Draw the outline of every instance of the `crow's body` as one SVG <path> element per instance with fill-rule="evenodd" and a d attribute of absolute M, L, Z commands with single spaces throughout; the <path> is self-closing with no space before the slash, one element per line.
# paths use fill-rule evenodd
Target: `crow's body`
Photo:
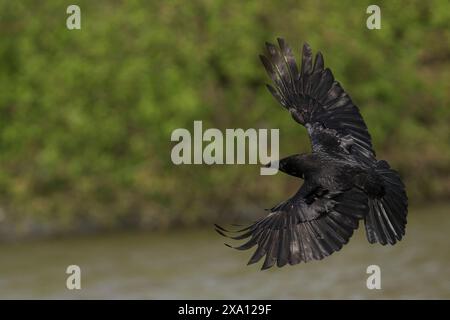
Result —
<path fill-rule="evenodd" d="M 267 43 L 268 57 L 260 56 L 269 75 L 275 83 L 275 87 L 268 85 L 268 89 L 280 103 L 284 107 L 289 111 L 294 120 L 307 128 L 311 141 L 312 153 L 294 155 L 280 160 L 277 164 L 282 172 L 303 179 L 304 183 L 294 196 L 270 209 L 270 214 L 246 228 L 238 230 L 238 235 L 229 237 L 236 239 L 251 238 L 236 249 L 247 249 L 258 246 L 249 263 L 255 263 L 265 256 L 263 269 L 269 268 L 276 263 L 280 267 L 288 263 L 293 264 L 321 259 L 340 249 L 350 239 L 360 220 L 364 220 L 368 240 L 372 243 L 395 244 L 405 233 L 407 209 L 407 198 L 404 186 L 397 172 L 391 169 L 386 161 L 377 161 L 372 147 L 370 135 L 358 109 L 333 76 L 329 69 L 325 69 L 322 55 L 318 53 L 313 65 L 312 53 L 308 45 L 304 45 L 301 68 L 299 71 L 292 52 L 282 39 L 278 39 L 280 48 Z M 228 231 L 217 225 L 217 231 L 223 235 L 227 235 Z"/>

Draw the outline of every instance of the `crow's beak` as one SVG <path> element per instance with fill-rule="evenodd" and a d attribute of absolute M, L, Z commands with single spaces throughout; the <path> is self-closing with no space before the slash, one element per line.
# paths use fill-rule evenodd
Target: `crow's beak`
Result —
<path fill-rule="evenodd" d="M 269 163 L 263 166 L 263 167 L 268 168 L 272 167 L 273 168 L 279 168 L 279 161 L 272 161 L 274 162 L 269 162 Z"/>

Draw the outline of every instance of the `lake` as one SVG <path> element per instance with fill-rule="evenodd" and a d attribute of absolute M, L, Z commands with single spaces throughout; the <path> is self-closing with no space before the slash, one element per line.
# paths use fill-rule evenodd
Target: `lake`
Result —
<path fill-rule="evenodd" d="M 260 271 L 260 265 L 246 266 L 251 252 L 233 250 L 223 245 L 223 239 L 212 228 L 180 231 L 119 234 L 0 244 L 0 298 L 77 299 L 236 299 L 389 299 L 393 298 L 420 299 L 450 299 L 450 204 L 410 209 L 406 238 L 394 247 L 371 245 L 366 240 L 362 225 L 347 245 L 340 251 L 321 261 Z M 82 273 L 81 290 L 67 290 L 66 285 L 66 267 L 73 264 L 79 265 Z M 369 265 L 378 265 L 381 269 L 381 290 L 369 290 L 366 286 L 367 275 L 366 270 Z"/>

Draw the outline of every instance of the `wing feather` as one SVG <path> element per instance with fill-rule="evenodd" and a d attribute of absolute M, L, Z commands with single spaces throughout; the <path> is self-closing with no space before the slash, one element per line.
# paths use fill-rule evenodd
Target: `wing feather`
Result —
<path fill-rule="evenodd" d="M 261 55 L 261 59 L 267 72 L 274 82 L 275 87 L 268 86 L 270 92 L 282 105 L 289 110 L 296 121 L 313 129 L 308 129 L 311 140 L 313 150 L 331 153 L 341 153 L 346 150 L 347 144 L 341 138 L 350 137 L 353 141 L 354 148 L 350 148 L 350 153 L 363 164 L 370 165 L 376 161 L 370 135 L 359 111 L 343 88 L 335 79 L 332 72 L 329 68 L 325 68 L 322 54 L 317 52 L 314 62 L 311 48 L 308 44 L 304 44 L 302 54 L 301 68 L 299 72 L 293 52 L 283 39 L 278 39 L 279 48 L 273 44 L 267 43 L 268 57 Z M 315 139 L 314 135 L 321 135 L 325 132 L 338 142 L 329 144 L 322 139 Z"/>
<path fill-rule="evenodd" d="M 314 195 L 318 199 L 307 205 L 306 196 L 310 191 L 309 181 L 305 181 L 299 191 L 290 199 L 274 207 L 269 215 L 257 221 L 245 230 L 243 234 L 235 236 L 233 232 L 218 226 L 216 228 L 219 233 L 233 239 L 241 240 L 247 238 L 251 239 L 241 245 L 234 248 L 244 250 L 257 247 L 247 264 L 253 264 L 264 258 L 262 269 L 267 269 L 274 265 L 281 267 L 287 264 L 292 265 L 313 260 L 319 260 L 341 249 L 343 245 L 347 243 L 354 231 L 358 226 L 358 222 L 367 210 L 367 198 L 359 189 L 353 189 L 340 193 L 327 193 Z"/>

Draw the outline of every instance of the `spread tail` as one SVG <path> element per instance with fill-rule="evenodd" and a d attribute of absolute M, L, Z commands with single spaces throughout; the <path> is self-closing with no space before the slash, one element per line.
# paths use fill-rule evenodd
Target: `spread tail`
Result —
<path fill-rule="evenodd" d="M 368 202 L 369 212 L 365 218 L 365 226 L 367 238 L 370 243 L 379 243 L 383 245 L 389 244 L 393 245 L 405 235 L 405 229 L 407 221 L 407 211 L 408 201 L 404 185 L 400 178 L 399 174 L 394 170 L 390 168 L 389 164 L 385 161 L 379 161 L 375 168 L 376 173 L 381 177 L 384 189 L 384 194 L 378 197 L 374 196 L 370 196 Z"/>

